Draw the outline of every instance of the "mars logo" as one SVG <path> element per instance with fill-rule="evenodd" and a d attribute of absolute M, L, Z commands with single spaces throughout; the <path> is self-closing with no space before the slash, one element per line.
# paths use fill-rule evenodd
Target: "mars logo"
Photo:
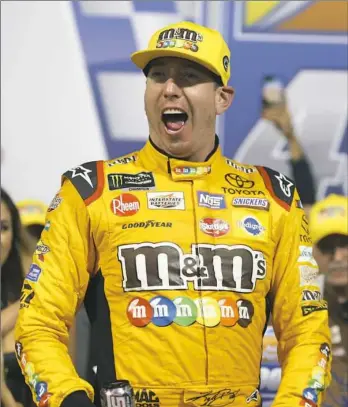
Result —
<path fill-rule="evenodd" d="M 170 242 L 162 242 L 160 243 L 147 243 L 124 245 L 118 246 L 118 258 L 121 264 L 123 279 L 123 291 L 181 290 L 188 289 L 188 281 L 193 282 L 194 290 L 227 291 L 249 293 L 255 290 L 257 280 L 266 278 L 266 261 L 262 252 L 254 250 L 244 245 L 237 245 L 233 246 L 225 245 L 193 244 L 191 247 L 192 253 L 184 254 L 180 246 Z"/>
<path fill-rule="evenodd" d="M 214 237 L 219 237 L 224 235 L 228 232 L 230 228 L 229 224 L 225 221 L 221 219 L 213 218 L 204 218 L 200 220 L 200 230 L 204 233 Z"/>
<path fill-rule="evenodd" d="M 137 327 L 146 327 L 150 322 L 157 327 L 165 327 L 174 324 L 184 327 L 190 326 L 196 322 L 202 326 L 213 327 L 220 325 L 227 327 L 232 327 L 237 324 L 246 329 L 252 321 L 254 313 L 254 305 L 248 300 L 241 299 L 236 301 L 231 298 L 224 298 L 217 301 L 213 298 L 209 297 L 194 299 L 185 296 L 181 296 L 171 300 L 163 296 L 157 296 L 148 301 L 140 297 L 136 297 L 131 300 L 127 308 L 127 317 L 131 324 Z"/>
<path fill-rule="evenodd" d="M 203 41 L 203 35 L 192 30 L 184 28 L 175 28 L 177 29 L 172 28 L 172 29 L 165 30 L 160 33 L 158 39 L 158 41 L 169 40 L 174 39 L 178 39 L 192 41 L 192 42 Z"/>

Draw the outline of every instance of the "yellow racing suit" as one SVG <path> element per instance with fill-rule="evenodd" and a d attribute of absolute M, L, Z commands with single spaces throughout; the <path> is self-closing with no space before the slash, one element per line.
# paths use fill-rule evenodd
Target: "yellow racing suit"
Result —
<path fill-rule="evenodd" d="M 98 332 L 99 343 L 95 348 L 99 386 L 117 379 L 129 380 L 135 391 L 136 406 L 219 406 L 250 407 L 261 406 L 259 383 L 263 335 L 270 311 L 279 345 L 278 350 L 282 371 L 282 380 L 273 407 L 319 406 L 330 377 L 330 344 L 326 301 L 315 298 L 317 269 L 310 246 L 302 236 L 308 233 L 307 222 L 294 183 L 285 176 L 271 169 L 240 164 L 223 156 L 217 141 L 214 149 L 205 162 L 194 163 L 167 157 L 149 141 L 140 151 L 114 160 L 85 163 L 66 172 L 60 189 L 48 208 L 46 225 L 24 284 L 16 333 L 16 351 L 19 362 L 38 406 L 58 407 L 66 396 L 81 389 L 93 400 L 94 394 L 90 384 L 78 377 L 67 351 L 68 331 L 92 281 L 99 279 L 89 301 L 92 325 Z"/>

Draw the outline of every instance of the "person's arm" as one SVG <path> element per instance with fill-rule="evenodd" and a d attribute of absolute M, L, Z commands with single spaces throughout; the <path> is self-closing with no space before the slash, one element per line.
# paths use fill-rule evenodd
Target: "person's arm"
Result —
<path fill-rule="evenodd" d="M 1 311 L 1 336 L 3 337 L 12 330 L 14 329 L 18 315 L 19 307 L 19 300 L 18 300 Z"/>
<path fill-rule="evenodd" d="M 320 298 L 319 289 L 316 280 L 318 273 L 318 269 L 312 254 L 312 246 L 300 242 L 301 224 L 304 218 L 304 211 L 297 206 L 298 194 L 295 190 L 291 206 L 288 211 L 284 211 L 280 221 L 284 223 L 277 226 L 281 230 L 274 261 L 270 296 L 272 307 L 272 322 L 278 341 L 278 355 L 282 370 L 282 380 L 276 397 L 272 407 L 305 406 L 315 406 L 320 407 L 322 398 L 326 388 L 330 381 L 330 366 L 331 362 L 330 347 L 330 333 L 328 323 L 327 303 Z M 305 404 L 308 400 L 312 403 Z"/>
<path fill-rule="evenodd" d="M 314 178 L 310 164 L 296 135 L 289 112 L 285 103 L 264 108 L 262 115 L 263 118 L 272 122 L 284 136 L 287 140 L 290 158 L 289 165 L 291 168 L 292 176 L 294 180 L 303 205 L 306 206 L 310 206 L 314 204 L 316 200 L 315 197 L 316 191 Z"/>
<path fill-rule="evenodd" d="M 0 380 L 1 382 L 0 386 L 1 404 L 4 407 L 19 407 L 16 402 L 11 392 L 7 386 L 5 381 L 4 362 L 2 349 L 0 349 L 0 355 L 1 359 L 0 368 L 0 372 L 1 376 Z"/>
<path fill-rule="evenodd" d="M 90 220 L 86 205 L 77 191 L 70 181 L 66 179 L 52 208 L 47 214 L 47 219 L 50 223 L 49 229 L 43 231 L 33 258 L 33 265 L 24 281 L 19 314 L 16 326 L 16 354 L 27 384 L 32 390 L 34 401 L 38 402 L 49 398 L 49 406 L 58 407 L 66 397 L 72 393 L 81 391 L 85 395 L 86 407 L 90 403 L 87 399 L 93 400 L 93 388 L 78 376 L 68 352 L 69 331 L 74 321 L 75 312 L 83 300 L 90 276 L 94 272 L 95 250 L 90 228 Z M 38 382 L 44 383 L 38 386 Z"/>

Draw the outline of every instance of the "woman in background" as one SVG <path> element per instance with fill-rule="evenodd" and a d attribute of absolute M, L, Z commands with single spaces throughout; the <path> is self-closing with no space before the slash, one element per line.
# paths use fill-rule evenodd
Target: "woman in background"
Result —
<path fill-rule="evenodd" d="M 1 298 L 1 345 L 4 362 L 4 372 L 1 372 L 1 389 L 2 405 L 5 407 L 12 406 L 13 402 L 10 398 L 11 394 L 16 401 L 16 407 L 26 407 L 32 405 L 32 401 L 31 393 L 28 386 L 26 385 L 15 356 L 14 327 L 17 318 L 22 287 L 25 275 L 25 271 L 29 270 L 32 255 L 35 249 L 36 241 L 28 236 L 22 229 L 19 214 L 15 205 L 7 193 L 1 188 Z"/>

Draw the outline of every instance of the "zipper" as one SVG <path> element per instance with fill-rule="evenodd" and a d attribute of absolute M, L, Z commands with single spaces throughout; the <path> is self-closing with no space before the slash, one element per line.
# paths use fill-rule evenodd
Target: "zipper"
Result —
<path fill-rule="evenodd" d="M 196 210 L 195 195 L 194 181 L 191 179 L 191 194 L 193 206 L 193 211 L 194 231 L 195 249 L 195 253 L 197 260 L 197 277 L 199 282 L 199 286 L 200 289 L 201 284 L 200 276 L 201 274 L 201 269 L 199 261 L 199 251 L 197 246 L 199 245 L 198 239 L 198 235 L 197 230 L 198 226 L 198 222 Z M 205 366 L 205 385 L 208 385 L 208 380 L 209 364 L 208 353 L 207 332 L 207 328 L 205 322 L 205 318 L 203 305 L 203 301 L 202 290 L 198 289 L 198 293 L 200 298 L 200 308 L 201 306 L 200 312 L 202 316 L 203 321 L 204 337 L 204 347 L 206 355 L 205 360 L 206 361 Z"/>

